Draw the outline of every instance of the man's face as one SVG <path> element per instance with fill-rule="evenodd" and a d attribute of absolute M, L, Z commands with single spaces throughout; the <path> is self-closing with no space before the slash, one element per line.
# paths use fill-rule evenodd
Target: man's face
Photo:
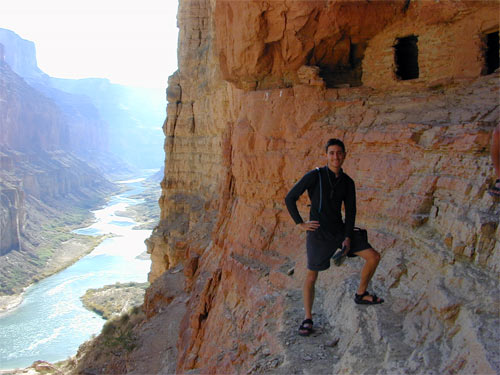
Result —
<path fill-rule="evenodd" d="M 339 145 L 332 145 L 328 147 L 327 152 L 327 162 L 329 167 L 332 168 L 340 168 L 345 160 L 346 154 Z"/>

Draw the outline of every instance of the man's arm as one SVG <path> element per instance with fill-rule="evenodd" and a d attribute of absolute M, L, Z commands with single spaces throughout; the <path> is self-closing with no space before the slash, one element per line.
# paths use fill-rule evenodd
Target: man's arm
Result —
<path fill-rule="evenodd" d="M 304 222 L 298 210 L 296 202 L 305 191 L 310 185 L 313 181 L 313 176 L 312 171 L 304 175 L 301 180 L 296 183 L 288 193 L 285 198 L 285 203 L 288 210 L 292 218 L 296 224 L 300 224 Z"/>
<path fill-rule="evenodd" d="M 350 244 L 354 229 L 355 220 L 356 214 L 356 204 L 355 185 L 353 180 L 349 180 L 347 186 L 347 192 L 346 197 L 344 201 L 345 209 L 345 236 L 346 238 L 343 244 L 347 247 L 347 252 L 350 248 Z"/>

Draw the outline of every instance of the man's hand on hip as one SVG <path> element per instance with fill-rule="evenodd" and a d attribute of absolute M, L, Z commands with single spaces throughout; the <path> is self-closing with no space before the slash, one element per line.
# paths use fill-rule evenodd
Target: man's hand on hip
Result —
<path fill-rule="evenodd" d="M 309 221 L 302 223 L 298 224 L 298 225 L 302 230 L 309 231 L 315 231 L 320 225 L 318 221 Z"/>

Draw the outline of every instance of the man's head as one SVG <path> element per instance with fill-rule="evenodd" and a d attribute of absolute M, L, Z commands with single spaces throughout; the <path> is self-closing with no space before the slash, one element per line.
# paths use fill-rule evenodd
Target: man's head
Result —
<path fill-rule="evenodd" d="M 346 152 L 344 143 L 339 139 L 335 138 L 332 138 L 328 140 L 325 147 L 325 152 L 328 153 L 328 148 L 331 146 L 336 145 L 340 147 L 344 153 Z"/>
<path fill-rule="evenodd" d="M 345 159 L 346 153 L 344 144 L 341 140 L 334 138 L 328 140 L 325 147 L 328 167 L 333 170 L 340 169 Z"/>

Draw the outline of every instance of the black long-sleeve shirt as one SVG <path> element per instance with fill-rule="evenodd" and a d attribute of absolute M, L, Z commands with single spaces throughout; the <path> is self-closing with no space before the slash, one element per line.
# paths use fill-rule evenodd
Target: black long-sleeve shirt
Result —
<path fill-rule="evenodd" d="M 341 170 L 338 179 L 335 175 L 327 166 L 321 168 L 312 170 L 305 174 L 300 181 L 297 182 L 288 193 L 285 199 L 285 203 L 292 218 L 296 224 L 301 224 L 303 220 L 297 208 L 296 202 L 305 191 L 307 190 L 311 203 L 309 220 L 319 221 L 320 225 L 319 231 L 324 231 L 334 234 L 344 233 L 346 237 L 352 237 L 353 230 L 355 222 L 356 209 L 355 185 L 353 180 Z M 344 202 L 345 212 L 345 224 L 342 220 L 342 215 L 341 210 L 342 202 Z M 321 180 L 319 175 L 321 172 Z"/>

